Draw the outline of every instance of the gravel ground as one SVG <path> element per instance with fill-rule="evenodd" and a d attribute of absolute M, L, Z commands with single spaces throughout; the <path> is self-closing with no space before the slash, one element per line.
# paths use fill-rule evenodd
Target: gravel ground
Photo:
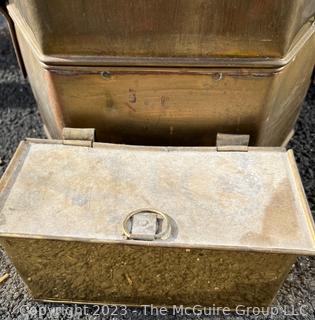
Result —
<path fill-rule="evenodd" d="M 36 110 L 36 104 L 27 81 L 23 80 L 19 72 L 11 45 L 3 23 L 0 16 L 0 175 L 2 175 L 20 140 L 26 137 L 44 137 L 41 121 Z M 141 309 L 128 309 L 126 316 L 122 309 L 109 316 L 99 315 L 97 306 L 90 306 L 82 316 L 79 309 L 77 315 L 73 317 L 74 306 L 64 304 L 62 309 L 59 305 L 37 303 L 32 300 L 25 286 L 17 274 L 4 252 L 0 248 L 0 276 L 9 273 L 9 278 L 0 285 L 0 319 L 98 319 L 102 318 L 121 319 L 157 319 L 155 315 L 148 315 Z M 302 257 L 298 259 L 291 272 L 280 291 L 274 304 L 279 315 L 266 317 L 262 315 L 240 316 L 235 314 L 227 317 L 220 316 L 211 318 L 226 319 L 315 319 L 315 258 Z M 290 145 L 294 150 L 308 199 L 314 216 L 315 212 L 315 181 L 314 177 L 315 159 L 315 85 L 309 91 L 301 114 L 296 126 L 296 133 Z M 204 319 L 210 316 L 189 316 L 175 315 L 170 310 L 167 316 L 159 316 L 158 318 Z M 296 315 L 285 315 L 295 312 Z"/>

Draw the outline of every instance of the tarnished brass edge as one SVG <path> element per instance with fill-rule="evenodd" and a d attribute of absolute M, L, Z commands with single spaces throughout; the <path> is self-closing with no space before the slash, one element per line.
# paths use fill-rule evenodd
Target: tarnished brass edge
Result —
<path fill-rule="evenodd" d="M 0 192 L 2 192 L 9 182 L 12 176 L 18 165 L 21 160 L 25 160 L 24 159 L 29 149 L 29 145 L 23 141 L 21 141 L 18 146 L 12 158 L 9 163 L 7 168 L 2 176 L 0 180 Z"/>
<path fill-rule="evenodd" d="M 25 141 L 36 144 L 62 144 L 63 141 L 61 140 L 49 139 L 33 138 L 26 138 Z"/>
<path fill-rule="evenodd" d="M 30 147 L 30 145 L 25 141 L 21 141 L 8 166 L 5 172 L 2 176 L 0 180 L 0 212 L 11 190 L 10 186 L 12 186 L 17 176 L 17 174 L 21 169 L 24 163 L 24 161 L 29 151 Z M 0 221 L 1 219 L 1 213 L 0 215 Z"/>
<path fill-rule="evenodd" d="M 47 138 L 48 139 L 52 139 L 51 135 L 48 130 L 46 125 L 43 125 L 43 129 L 45 134 Z"/>
<path fill-rule="evenodd" d="M 20 234 L 0 232 L 0 241 L 3 239 L 17 239 L 47 240 L 71 242 L 93 243 L 100 244 L 122 245 L 133 246 L 151 247 L 168 248 L 197 249 L 204 249 L 216 251 L 231 251 L 250 252 L 274 254 L 284 254 L 300 256 L 315 256 L 315 250 L 311 250 L 291 247 L 290 249 L 286 248 L 276 247 L 272 248 L 248 246 L 244 245 L 242 246 L 207 244 L 196 244 L 174 243 L 174 241 L 160 240 L 153 241 L 131 240 L 122 239 L 120 240 L 107 239 L 85 238 L 66 236 L 35 235 L 33 234 Z"/>
<path fill-rule="evenodd" d="M 103 148 L 120 149 L 122 148 L 131 150 L 146 151 L 166 151 L 170 152 L 175 151 L 184 151 L 191 152 L 192 150 L 198 152 L 213 152 L 217 150 L 217 147 L 213 146 L 201 146 L 193 147 L 185 146 L 181 147 L 177 146 L 155 146 L 135 145 L 121 144 L 98 142 L 94 142 L 93 145 L 94 148 Z M 264 146 L 260 147 L 248 147 L 248 151 L 253 152 L 286 152 L 286 149 L 283 147 L 267 147 Z M 50 139 L 30 138 L 26 138 L 25 140 L 32 143 L 41 144 L 62 144 L 64 141 L 57 139 Z"/>
<path fill-rule="evenodd" d="M 307 199 L 302 182 L 295 159 L 294 154 L 292 149 L 291 149 L 287 151 L 288 162 L 291 170 L 290 171 L 293 179 L 292 180 L 292 184 L 296 189 L 296 193 L 299 197 L 299 202 L 306 219 L 308 228 L 312 237 L 313 251 L 315 256 L 315 225 L 309 205 L 307 201 Z"/>
<path fill-rule="evenodd" d="M 111 148 L 113 149 L 122 148 L 131 150 L 134 149 L 141 151 L 166 151 L 170 152 L 175 151 L 185 151 L 189 152 L 193 151 L 198 152 L 210 152 L 217 151 L 217 146 L 192 146 L 194 147 L 186 146 L 150 146 L 136 145 L 118 144 L 108 143 L 96 142 L 92 145 L 96 148 Z M 263 146 L 259 147 L 248 147 L 248 151 L 253 152 L 286 152 L 286 149 L 283 147 L 270 147 Z M 59 140 L 54 140 L 57 141 Z"/>
<path fill-rule="evenodd" d="M 292 263 L 289 263 L 291 264 L 287 266 L 287 269 L 283 274 L 280 281 L 279 282 L 273 298 L 272 299 L 270 303 L 270 305 L 274 303 L 281 287 L 282 287 L 285 281 L 286 280 L 289 273 L 293 267 L 293 266 L 296 261 L 298 256 L 296 255 L 292 255 Z"/>
<path fill-rule="evenodd" d="M 295 130 L 293 129 L 292 129 L 287 136 L 283 142 L 281 146 L 285 148 L 286 148 L 288 144 L 294 135 L 295 134 Z"/>
<path fill-rule="evenodd" d="M 284 57 L 280 58 L 270 58 L 266 57 L 256 58 L 220 57 L 211 58 L 199 57 L 136 57 L 114 56 L 90 56 L 68 55 L 44 55 L 39 48 L 36 40 L 29 26 L 25 22 L 18 11 L 12 3 L 6 6 L 9 13 L 22 35 L 30 45 L 35 55 L 44 67 L 55 66 L 60 65 L 67 66 L 153 66 L 158 66 L 181 67 L 185 66 L 196 67 L 226 67 L 271 68 L 278 68 L 283 67 L 293 60 L 299 51 L 315 32 L 315 23 L 311 20 L 305 23 L 311 25 L 308 29 L 294 45 Z"/>
<path fill-rule="evenodd" d="M 118 65 L 114 66 L 102 65 L 89 65 L 91 66 L 83 65 L 48 65 L 40 61 L 39 62 L 42 67 L 52 73 L 64 76 L 94 75 L 98 74 L 109 73 L 113 76 L 120 75 L 143 75 L 155 73 L 161 75 L 170 75 L 174 74 L 187 75 L 195 75 L 218 76 L 216 75 L 223 76 L 244 77 L 248 76 L 258 78 L 272 77 L 273 75 L 282 71 L 286 67 L 274 68 L 266 68 L 264 69 L 255 67 L 249 68 L 240 68 L 236 66 L 229 67 L 229 68 L 217 66 L 209 67 L 205 68 L 205 67 L 196 66 L 192 67 L 188 66 L 169 66 L 165 65 L 157 66 L 144 66 L 142 65 L 138 66 L 132 65 L 125 67 Z"/>

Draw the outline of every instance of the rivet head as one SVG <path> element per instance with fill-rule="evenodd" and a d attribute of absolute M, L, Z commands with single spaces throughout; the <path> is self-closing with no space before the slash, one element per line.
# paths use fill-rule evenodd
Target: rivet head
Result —
<path fill-rule="evenodd" d="M 213 74 L 212 77 L 215 81 L 219 81 L 223 79 L 223 74 L 221 72 L 217 72 Z"/>
<path fill-rule="evenodd" d="M 107 80 L 111 78 L 111 72 L 107 71 L 103 71 L 101 74 L 102 78 Z"/>
<path fill-rule="evenodd" d="M 140 223 L 140 225 L 144 227 L 148 226 L 149 222 L 147 219 L 143 219 Z"/>

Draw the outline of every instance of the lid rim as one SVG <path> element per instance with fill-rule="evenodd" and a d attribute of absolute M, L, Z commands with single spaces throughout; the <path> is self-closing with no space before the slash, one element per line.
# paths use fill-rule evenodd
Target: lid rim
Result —
<path fill-rule="evenodd" d="M 67 242 L 78 242 L 100 244 L 125 245 L 151 247 L 185 249 L 203 249 L 219 251 L 231 251 L 255 253 L 280 254 L 284 254 L 300 256 L 315 256 L 315 249 L 287 248 L 276 247 L 272 248 L 257 247 L 243 246 L 209 244 L 190 244 L 169 242 L 166 240 L 161 240 L 151 241 L 126 239 L 118 240 L 112 240 L 91 238 L 64 236 L 59 237 L 46 235 L 23 234 L 5 233 L 0 232 L 0 239 L 16 239 L 39 240 L 64 241 Z"/>
<path fill-rule="evenodd" d="M 291 62 L 304 45 L 311 37 L 315 31 L 315 22 L 309 21 L 305 23 L 311 25 L 308 29 L 295 43 L 283 57 L 279 58 L 262 57 L 258 58 L 254 57 L 247 58 L 231 57 L 146 57 L 136 56 L 132 57 L 120 56 L 110 56 L 106 55 L 102 56 L 78 55 L 47 55 L 41 52 L 38 44 L 30 31 L 26 31 L 29 27 L 23 20 L 18 12 L 12 6 L 8 6 L 8 10 L 15 23 L 17 28 L 29 45 L 36 57 L 46 69 L 55 66 L 82 66 L 125 67 L 163 67 L 217 67 L 230 68 L 234 67 L 259 68 L 282 68 Z"/>

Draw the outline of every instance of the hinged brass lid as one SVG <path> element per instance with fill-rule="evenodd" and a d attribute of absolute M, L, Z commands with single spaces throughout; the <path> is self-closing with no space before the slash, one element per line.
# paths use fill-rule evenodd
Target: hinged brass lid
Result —
<path fill-rule="evenodd" d="M 279 148 L 248 148 L 248 152 L 217 152 L 216 148 L 146 147 L 94 143 L 93 148 L 65 145 L 60 141 L 37 140 L 22 142 L 3 178 L 0 187 L 0 237 L 48 238 L 53 239 L 141 244 L 156 246 L 215 248 L 231 250 L 243 250 L 297 254 L 315 254 L 314 225 L 295 163 L 292 152 Z M 152 208 L 167 215 L 166 225 L 170 225 L 170 235 L 162 238 L 154 219 L 151 231 L 127 228 L 127 232 L 149 235 L 151 241 L 128 238 L 123 231 L 123 223 L 130 212 L 143 208 Z"/>

